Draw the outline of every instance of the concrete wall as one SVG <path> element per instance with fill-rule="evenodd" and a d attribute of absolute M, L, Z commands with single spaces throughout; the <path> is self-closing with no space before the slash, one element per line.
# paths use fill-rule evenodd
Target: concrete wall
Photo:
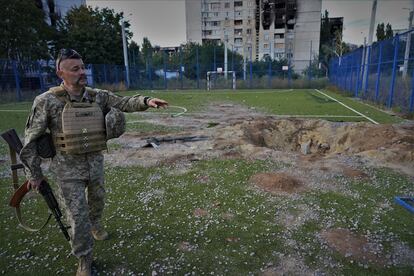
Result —
<path fill-rule="evenodd" d="M 186 26 L 186 38 L 188 42 L 195 42 L 200 43 L 202 42 L 201 13 L 201 0 L 197 1 L 198 0 L 185 0 L 185 4 Z"/>
<path fill-rule="evenodd" d="M 300 72 L 309 65 L 309 60 L 318 55 L 319 51 L 321 16 L 321 12 L 322 0 L 299 0 L 297 3 L 297 15 L 294 33 L 293 53 L 294 67 L 295 72 Z M 311 51 L 311 40 L 312 42 L 312 54 Z"/>

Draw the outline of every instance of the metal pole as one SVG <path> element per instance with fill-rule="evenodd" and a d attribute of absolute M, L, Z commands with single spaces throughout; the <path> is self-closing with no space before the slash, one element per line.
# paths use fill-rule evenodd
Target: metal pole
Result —
<path fill-rule="evenodd" d="M 397 72 L 397 62 L 398 54 L 399 40 L 399 36 L 398 34 L 393 38 L 395 39 L 394 48 L 394 55 L 393 66 L 391 83 L 390 87 L 390 91 L 388 99 L 387 107 L 390 108 L 392 107 L 394 93 L 395 81 Z"/>
<path fill-rule="evenodd" d="M 182 48 L 180 47 L 180 71 L 179 70 L 180 74 L 180 84 L 182 90 L 183 88 L 183 71 L 182 56 Z"/>
<path fill-rule="evenodd" d="M 216 64 L 216 49 L 214 45 L 213 48 L 213 63 L 214 61 L 213 68 L 214 66 L 213 71 L 216 71 L 217 70 L 216 67 L 217 69 Z"/>
<path fill-rule="evenodd" d="M 37 64 L 38 73 L 40 86 L 40 90 L 43 91 L 44 91 L 44 82 L 42 73 L 42 69 L 39 61 L 35 64 Z"/>
<path fill-rule="evenodd" d="M 20 84 L 19 76 L 17 68 L 16 61 L 14 60 L 13 59 L 12 64 L 13 70 L 15 79 L 16 91 L 17 100 L 20 101 L 22 100 L 22 98 Z"/>
<path fill-rule="evenodd" d="M 227 79 L 228 63 L 227 45 L 227 41 L 225 39 L 224 44 L 224 78 Z"/>
<path fill-rule="evenodd" d="M 129 88 L 130 81 L 129 76 L 128 56 L 127 47 L 127 41 L 125 33 L 125 29 L 124 20 L 122 19 L 121 18 L 122 36 L 123 44 L 124 62 L 126 78 L 126 87 Z"/>
<path fill-rule="evenodd" d="M 369 78 L 368 80 L 369 74 L 369 65 L 370 65 L 369 63 L 371 59 L 370 57 L 371 53 L 371 47 L 373 46 L 368 46 L 368 47 L 367 51 L 368 50 L 367 54 L 368 58 L 366 59 L 367 61 L 366 68 L 366 72 L 367 80 L 366 80 L 363 94 L 365 97 L 368 90 L 369 80 Z"/>
<path fill-rule="evenodd" d="M 368 46 L 370 46 L 372 45 L 374 29 L 375 25 L 376 12 L 377 6 L 377 0 L 373 0 L 371 15 L 370 25 L 368 37 Z M 366 85 L 368 75 L 367 74 L 368 70 L 364 70 L 363 73 L 363 80 L 362 87 L 365 87 Z M 368 64 L 368 56 L 365 52 L 365 59 L 364 66 Z M 364 48 L 366 49 L 366 45 Z"/>
<path fill-rule="evenodd" d="M 163 51 L 164 71 L 164 88 L 166 91 L 168 86 L 167 81 L 167 72 L 166 57 L 166 51 Z"/>
<path fill-rule="evenodd" d="M 408 69 L 408 64 L 410 51 L 411 43 L 411 37 L 413 33 L 412 30 L 412 24 L 414 11 L 410 11 L 409 20 L 409 26 L 407 34 L 407 39 L 405 51 L 404 60 L 403 72 L 402 74 L 403 78 L 406 78 Z"/>
<path fill-rule="evenodd" d="M 310 53 L 309 66 L 309 70 L 308 75 L 309 81 L 311 81 L 312 75 L 311 76 L 312 64 L 312 39 L 310 42 Z"/>
<path fill-rule="evenodd" d="M 232 55 L 231 68 L 233 69 L 231 69 L 234 73 L 234 49 L 232 44 L 232 50 L 231 51 Z"/>
<path fill-rule="evenodd" d="M 243 63 L 243 80 L 246 81 L 246 69 L 247 71 L 246 67 L 246 63 L 247 55 L 244 47 Z"/>
<path fill-rule="evenodd" d="M 197 89 L 201 88 L 200 87 L 200 77 L 199 79 L 200 74 L 199 61 L 199 48 L 200 47 L 196 46 L 196 66 L 197 82 Z"/>
<path fill-rule="evenodd" d="M 409 111 L 411 114 L 414 110 L 414 71 L 413 69 L 412 84 L 411 83 L 412 91 L 411 96 L 410 98 Z"/>
<path fill-rule="evenodd" d="M 375 95 L 375 99 L 376 103 L 378 101 L 379 91 L 380 79 L 381 71 L 382 55 L 382 51 L 383 43 L 380 43 L 379 46 L 379 55 L 377 67 L 377 75 L 376 86 Z"/>
<path fill-rule="evenodd" d="M 253 69 L 252 62 L 252 47 L 250 47 L 250 79 L 249 88 L 252 88 L 252 73 Z"/>
<path fill-rule="evenodd" d="M 272 70 L 272 61 L 273 60 L 269 59 L 268 64 L 268 87 L 270 90 L 271 86 Z"/>

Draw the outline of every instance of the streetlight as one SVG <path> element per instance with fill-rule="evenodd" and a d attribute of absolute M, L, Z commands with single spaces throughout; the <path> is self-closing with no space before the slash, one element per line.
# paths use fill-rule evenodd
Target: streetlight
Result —
<path fill-rule="evenodd" d="M 123 44 L 124 63 L 124 64 L 126 72 L 126 87 L 129 88 L 130 82 L 130 78 L 128 61 L 127 42 L 127 40 L 125 32 L 125 26 L 124 19 L 122 16 L 121 21 L 122 36 Z M 128 14 L 131 15 L 132 15 L 132 13 Z"/>

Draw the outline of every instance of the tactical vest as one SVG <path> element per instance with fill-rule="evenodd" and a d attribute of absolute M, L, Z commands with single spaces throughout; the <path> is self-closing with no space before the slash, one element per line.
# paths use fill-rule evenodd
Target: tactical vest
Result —
<path fill-rule="evenodd" d="M 94 101 L 90 103 L 82 102 L 71 102 L 68 98 L 67 92 L 60 86 L 49 89 L 59 100 L 66 103 L 62 112 L 61 120 L 62 122 L 62 132 L 57 133 L 55 137 L 55 146 L 57 151 L 67 154 L 82 154 L 91 152 L 95 152 L 107 149 L 104 116 L 102 111 L 98 104 Z M 87 88 L 89 95 L 93 97 L 95 96 L 95 92 L 91 89 Z"/>

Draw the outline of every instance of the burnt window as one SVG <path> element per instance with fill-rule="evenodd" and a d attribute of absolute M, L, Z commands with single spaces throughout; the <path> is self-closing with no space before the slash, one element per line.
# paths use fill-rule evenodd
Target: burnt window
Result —
<path fill-rule="evenodd" d="M 239 26 L 243 24 L 243 20 L 234 20 L 234 24 L 235 26 Z"/>
<path fill-rule="evenodd" d="M 242 7 L 243 5 L 243 1 L 235 1 L 234 3 L 234 7 Z"/>

